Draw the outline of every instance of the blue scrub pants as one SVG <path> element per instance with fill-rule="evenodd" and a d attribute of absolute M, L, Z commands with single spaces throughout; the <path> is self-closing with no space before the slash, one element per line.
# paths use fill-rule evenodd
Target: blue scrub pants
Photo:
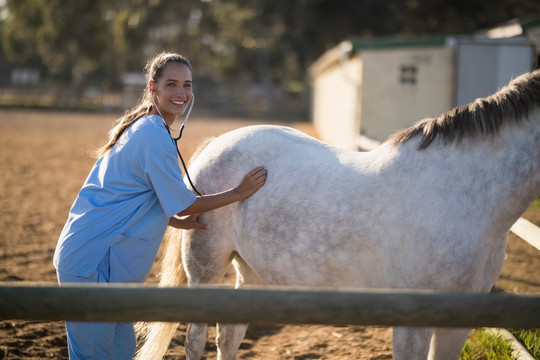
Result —
<path fill-rule="evenodd" d="M 107 360 L 111 359 L 116 360 L 132 359 L 135 353 L 136 343 L 133 323 L 93 322 L 82 322 L 66 321 L 68 349 L 70 360 Z M 110 274 L 109 255 L 107 255 L 100 264 L 95 274 L 91 277 L 83 277 L 75 276 L 63 273 L 57 271 L 58 281 L 60 284 L 65 283 L 107 283 L 114 282 L 114 279 L 110 279 Z"/>

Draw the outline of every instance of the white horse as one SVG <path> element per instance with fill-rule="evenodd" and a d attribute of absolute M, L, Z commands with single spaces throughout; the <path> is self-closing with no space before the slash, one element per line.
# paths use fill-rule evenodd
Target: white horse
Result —
<path fill-rule="evenodd" d="M 238 185 L 241 176 L 255 165 L 264 164 L 268 169 L 268 178 L 265 186 L 250 199 L 201 215 L 201 221 L 210 225 L 208 230 L 176 232 L 167 252 L 163 272 L 162 285 L 177 285 L 186 281 L 191 285 L 220 283 L 232 261 L 237 273 L 236 285 L 253 284 L 336 287 L 430 289 L 455 292 L 489 292 L 498 277 L 503 263 L 507 236 L 510 228 L 540 192 L 540 70 L 521 76 L 493 95 L 447 112 L 434 119 L 425 120 L 392 136 L 378 148 L 370 152 L 352 152 L 329 146 L 290 128 L 271 126 L 246 127 L 225 134 L 212 141 L 203 149 L 189 169 L 197 188 L 208 193 L 217 192 Z M 457 359 L 470 329 L 430 328 L 393 328 L 393 350 L 395 359 Z M 156 323 L 151 329 L 139 358 L 160 358 L 166 350 L 176 328 L 175 324 Z M 218 359 L 233 359 L 246 331 L 247 325 L 217 325 Z M 207 335 L 207 324 L 189 324 L 186 336 L 187 359 L 198 359 L 202 357 Z"/>

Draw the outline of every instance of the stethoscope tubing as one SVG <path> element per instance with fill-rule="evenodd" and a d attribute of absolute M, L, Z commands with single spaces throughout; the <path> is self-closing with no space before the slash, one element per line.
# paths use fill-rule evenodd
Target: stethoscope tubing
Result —
<path fill-rule="evenodd" d="M 181 126 L 179 131 L 179 135 L 176 137 L 173 136 L 170 130 L 170 126 L 166 122 L 154 99 L 153 95 L 151 93 L 152 101 L 163 122 L 164 126 L 174 142 L 176 150 L 181 162 L 187 178 L 192 188 L 199 196 L 203 196 L 197 189 L 193 183 L 190 176 L 186 165 L 180 152 L 178 145 L 178 141 L 181 139 L 185 125 L 186 125 L 192 110 L 194 102 L 195 97 L 193 93 L 190 103 L 190 106 L 187 114 Z"/>

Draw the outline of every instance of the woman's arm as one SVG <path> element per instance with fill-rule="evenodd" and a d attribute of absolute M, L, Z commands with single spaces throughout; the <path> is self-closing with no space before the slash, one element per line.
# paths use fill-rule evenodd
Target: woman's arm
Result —
<path fill-rule="evenodd" d="M 200 223 L 197 220 L 200 214 L 195 214 L 187 216 L 181 218 L 174 216 L 170 218 L 168 225 L 175 228 L 180 229 L 207 229 L 208 227 L 206 224 Z"/>
<path fill-rule="evenodd" d="M 264 185 L 267 175 L 267 171 L 264 166 L 260 166 L 247 173 L 241 183 L 235 188 L 219 193 L 201 196 L 197 197 L 197 200 L 190 206 L 181 212 L 176 215 L 181 216 L 196 214 L 216 209 L 230 204 L 247 198 L 252 195 Z"/>

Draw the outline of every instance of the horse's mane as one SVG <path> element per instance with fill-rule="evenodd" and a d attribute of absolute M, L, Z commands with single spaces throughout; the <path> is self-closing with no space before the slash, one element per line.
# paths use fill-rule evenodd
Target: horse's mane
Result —
<path fill-rule="evenodd" d="M 435 118 L 421 121 L 409 128 L 399 131 L 388 138 L 387 142 L 396 145 L 404 143 L 417 135 L 422 135 L 422 139 L 419 145 L 419 149 L 425 149 L 439 136 L 447 145 L 455 140 L 459 141 L 463 137 L 474 137 L 480 135 L 492 135 L 497 133 L 504 122 L 509 121 L 520 122 L 526 117 L 534 106 L 540 107 L 540 69 L 519 76 L 497 92 L 485 98 L 480 98 L 466 105 L 460 106 L 446 112 Z"/>

